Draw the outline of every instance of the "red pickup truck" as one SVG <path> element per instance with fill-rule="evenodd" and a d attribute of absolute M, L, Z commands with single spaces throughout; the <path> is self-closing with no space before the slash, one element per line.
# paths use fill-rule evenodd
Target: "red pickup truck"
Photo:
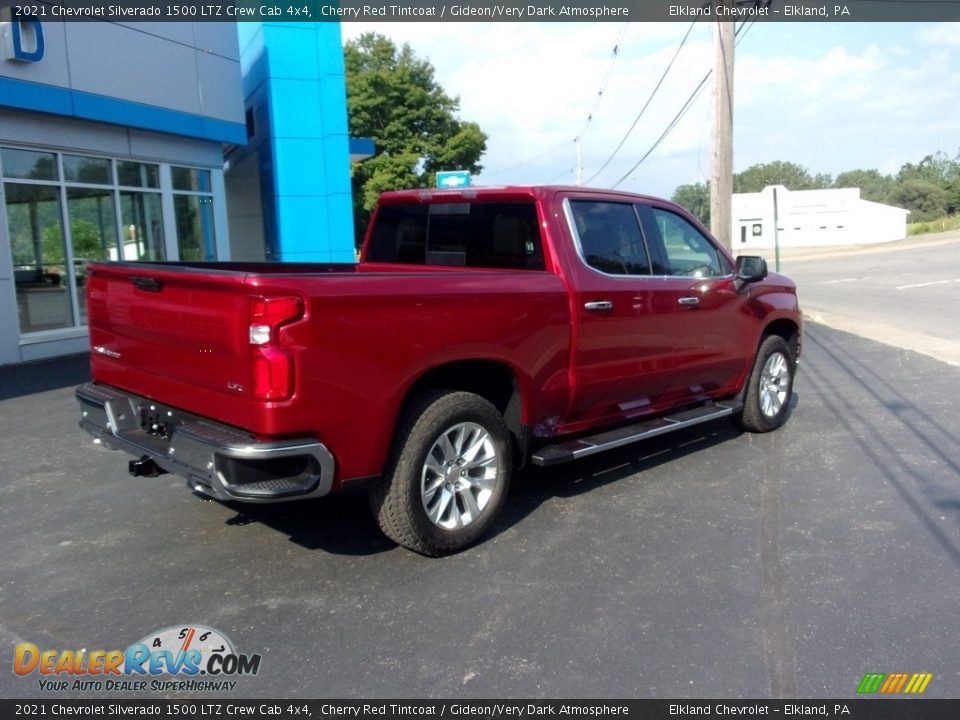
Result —
<path fill-rule="evenodd" d="M 728 415 L 749 431 L 771 431 L 786 421 L 803 333 L 794 283 L 768 271 L 762 257 L 731 258 L 692 215 L 670 202 L 640 195 L 573 187 L 505 187 L 391 192 L 381 196 L 356 265 L 241 263 L 91 263 L 87 286 L 93 382 L 78 388 L 82 427 L 108 446 L 131 453 L 133 475 L 181 474 L 194 490 L 225 501 L 266 502 L 311 498 L 363 486 L 382 530 L 394 541 L 422 554 L 440 555 L 461 550 L 484 534 L 504 501 L 513 469 L 527 464 L 552 465 Z"/>

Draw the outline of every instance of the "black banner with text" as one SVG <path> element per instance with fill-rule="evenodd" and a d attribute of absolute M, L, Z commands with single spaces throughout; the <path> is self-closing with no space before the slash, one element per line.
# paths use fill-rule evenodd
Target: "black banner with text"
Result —
<path fill-rule="evenodd" d="M 596 22 L 721 20 L 728 21 L 939 21 L 960 20 L 960 3 L 952 0 L 747 0 L 719 4 L 708 0 L 572 0 L 568 2 L 545 0 L 498 2 L 491 0 L 450 1 L 444 0 L 288 0 L 284 2 L 261 2 L 254 0 L 231 2 L 184 0 L 173 2 L 154 2 L 150 0 L 0 0 L 0 7 L 9 7 L 14 19 L 41 21 L 189 21 L 378 22 L 401 21 L 473 22 L 584 21 Z"/>
<path fill-rule="evenodd" d="M 369 720 L 409 720 L 425 718 L 493 718 L 627 718 L 646 720 L 700 717 L 723 718 L 795 718 L 834 718 L 854 720 L 937 720 L 960 715 L 960 700 L 890 699 L 795 700 L 491 700 L 383 701 L 194 699 L 179 701 L 105 699 L 101 700 L 0 700 L 0 718 L 89 717 L 146 717 L 191 719 L 244 718 L 286 720 L 295 718 Z"/>

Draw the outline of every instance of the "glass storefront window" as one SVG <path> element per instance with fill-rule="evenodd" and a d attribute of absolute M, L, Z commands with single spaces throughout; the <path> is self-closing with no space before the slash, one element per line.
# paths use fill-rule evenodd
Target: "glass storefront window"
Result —
<path fill-rule="evenodd" d="M 209 171 L 200 169 L 183 167 L 171 167 L 173 190 L 182 191 L 207 193 L 211 192 L 211 180 Z"/>
<path fill-rule="evenodd" d="M 216 248 L 214 226 L 211 172 L 205 169 L 173 166 L 170 171 L 174 193 L 174 208 L 177 227 L 178 249 L 181 260 L 206 261 L 216 260 Z"/>
<path fill-rule="evenodd" d="M 86 324 L 86 295 L 84 291 L 87 274 L 87 263 L 91 261 L 118 260 L 117 224 L 112 189 L 67 187 L 67 206 L 73 253 L 73 269 L 78 290 L 78 305 L 81 325 Z"/>
<path fill-rule="evenodd" d="M 216 259 L 216 253 L 213 218 L 212 197 L 197 195 L 174 195 L 174 202 L 180 260 L 191 261 L 207 261 Z"/>
<path fill-rule="evenodd" d="M 4 176 L 8 178 L 39 180 L 59 180 L 59 175 L 56 160 L 56 155 L 52 153 L 4 148 L 0 153 L 0 161 L 2 161 Z"/>
<path fill-rule="evenodd" d="M 72 300 L 66 273 L 67 256 L 60 207 L 59 193 L 57 186 L 10 183 L 4 183 L 4 191 L 20 327 L 22 333 L 64 328 L 73 326 Z"/>
<path fill-rule="evenodd" d="M 112 183 L 111 163 L 108 159 L 78 156 L 63 155 L 63 163 L 64 179 L 69 182 L 108 185 Z"/>
<path fill-rule="evenodd" d="M 122 228 L 122 256 L 118 259 L 132 261 L 161 261 L 166 259 L 160 194 L 134 191 L 120 191 L 121 220 Z"/>
<path fill-rule="evenodd" d="M 8 227 L 0 227 L 2 245 L 0 253 L 8 252 L 14 272 L 21 335 L 87 325 L 86 291 L 88 263 L 95 261 L 166 261 L 168 249 L 183 261 L 216 260 L 213 181 L 215 171 L 114 158 L 38 150 L 0 147 L 0 170 Z M 164 209 L 171 214 L 164 224 Z"/>
<path fill-rule="evenodd" d="M 146 188 L 159 188 L 159 167 L 154 164 L 142 163 L 130 161 L 118 161 L 117 166 L 118 184 L 124 186 Z"/>

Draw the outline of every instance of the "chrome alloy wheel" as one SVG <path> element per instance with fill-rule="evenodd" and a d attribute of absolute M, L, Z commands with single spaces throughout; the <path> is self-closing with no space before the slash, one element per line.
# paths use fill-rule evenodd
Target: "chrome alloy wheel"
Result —
<path fill-rule="evenodd" d="M 421 500 L 430 522 L 446 530 L 459 530 L 473 523 L 483 512 L 496 488 L 500 464 L 495 443 L 489 432 L 480 425 L 470 421 L 455 425 L 444 431 L 431 447 L 426 457 L 421 474 Z"/>
<path fill-rule="evenodd" d="M 769 357 L 764 365 L 760 378 L 759 397 L 761 412 L 768 418 L 776 417 L 786 401 L 790 382 L 790 372 L 788 359 L 781 353 L 775 352 Z"/>

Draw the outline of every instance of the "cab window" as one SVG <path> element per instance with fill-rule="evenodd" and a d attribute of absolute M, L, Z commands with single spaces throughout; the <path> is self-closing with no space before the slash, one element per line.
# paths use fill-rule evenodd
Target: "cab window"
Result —
<path fill-rule="evenodd" d="M 651 207 L 646 214 L 650 233 L 656 238 L 657 250 L 653 273 L 661 275 L 700 277 L 720 277 L 730 272 L 730 268 L 711 241 L 683 217 L 675 213 L 661 208 Z"/>
<path fill-rule="evenodd" d="M 382 206 L 378 211 L 368 253 L 369 261 L 410 264 L 536 270 L 544 270 L 545 264 L 535 205 L 531 202 L 469 202 L 461 203 L 403 204 Z"/>
<path fill-rule="evenodd" d="M 584 260 L 590 267 L 607 274 L 622 275 L 643 275 L 651 273 L 648 255 L 635 210 L 631 204 L 600 201 L 576 201 L 570 201 L 570 210 Z"/>

